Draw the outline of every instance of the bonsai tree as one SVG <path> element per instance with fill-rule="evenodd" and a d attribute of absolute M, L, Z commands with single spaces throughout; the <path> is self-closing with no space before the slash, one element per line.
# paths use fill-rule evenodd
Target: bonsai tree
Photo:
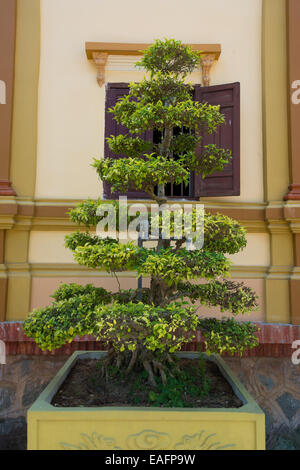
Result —
<path fill-rule="evenodd" d="M 116 120 L 128 129 L 128 134 L 108 137 L 109 148 L 117 155 L 126 157 L 95 159 L 94 164 L 100 178 L 110 185 L 113 192 L 124 193 L 130 189 L 144 190 L 158 206 L 156 219 L 147 214 L 148 227 L 158 225 L 158 233 L 154 247 L 141 246 L 132 240 L 123 242 L 104 233 L 95 235 L 92 231 L 108 214 L 101 210 L 105 201 L 85 201 L 69 212 L 71 220 L 87 228 L 66 236 L 66 247 L 71 249 L 77 262 L 90 268 L 107 271 L 117 278 L 117 272 L 135 270 L 138 277 L 148 276 L 151 286 L 125 290 L 110 291 L 90 285 L 62 284 L 54 294 L 54 302 L 46 307 L 32 312 L 24 324 L 25 333 L 34 339 L 42 349 L 52 350 L 72 341 L 74 337 L 89 334 L 108 344 L 108 353 L 102 363 L 102 374 L 108 374 L 111 364 L 128 373 L 136 366 L 143 367 L 147 372 L 151 386 L 156 387 L 158 377 L 166 384 L 168 375 L 177 367 L 174 353 L 195 337 L 196 331 L 200 331 L 205 343 L 207 353 L 240 352 L 257 345 L 256 326 L 248 322 L 239 322 L 232 318 L 204 318 L 200 307 L 219 307 L 222 312 L 230 312 L 233 316 L 254 310 L 257 306 L 257 297 L 251 289 L 243 284 L 229 280 L 230 261 L 224 255 L 236 253 L 246 246 L 245 230 L 235 221 L 223 215 L 205 213 L 203 223 L 204 245 L 192 250 L 188 247 L 194 240 L 196 231 L 195 212 L 191 219 L 194 237 L 175 238 L 176 213 L 171 214 L 171 237 L 164 237 L 162 208 L 168 201 L 165 190 L 167 184 L 188 183 L 192 171 L 204 178 L 215 171 L 220 171 L 230 161 L 231 153 L 214 145 L 201 145 L 203 132 L 214 134 L 225 121 L 218 106 L 192 101 L 192 85 L 186 83 L 186 78 L 199 62 L 199 54 L 176 40 L 157 40 L 144 54 L 139 64 L 150 74 L 140 82 L 129 84 L 129 94 L 122 97 L 111 110 Z M 159 143 L 146 141 L 140 137 L 147 130 L 157 131 L 161 137 Z M 118 202 L 110 202 L 118 216 L 119 206 Z M 192 282 L 198 278 L 203 281 L 199 284 Z"/>

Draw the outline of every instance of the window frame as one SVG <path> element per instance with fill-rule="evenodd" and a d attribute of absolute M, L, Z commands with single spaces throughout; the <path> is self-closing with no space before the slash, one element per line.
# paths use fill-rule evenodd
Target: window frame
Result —
<path fill-rule="evenodd" d="M 223 170 L 223 172 L 217 173 L 207 177 L 203 180 L 200 175 L 192 173 L 190 183 L 192 196 L 167 196 L 171 200 L 199 200 L 200 197 L 211 197 L 236 196 L 240 195 L 240 82 L 216 85 L 204 87 L 198 84 L 194 84 L 194 101 L 206 101 L 210 104 L 220 104 L 220 110 L 227 108 L 233 108 L 232 141 L 232 165 L 230 171 Z M 129 83 L 123 82 L 110 82 L 106 84 L 105 109 L 105 132 L 104 153 L 105 157 L 116 158 L 123 158 L 112 153 L 105 138 L 113 134 L 118 134 L 121 132 L 113 133 L 113 127 L 119 126 L 124 127 L 115 122 L 112 114 L 108 112 L 108 109 L 115 105 L 118 93 L 121 96 L 125 94 L 122 90 L 129 90 Z M 103 198 L 115 200 L 123 193 L 117 192 L 111 193 L 110 185 L 103 181 Z M 127 199 L 151 199 L 148 194 L 140 190 L 131 190 L 126 193 Z M 214 186 L 213 189 L 204 187 L 207 185 L 206 180 L 219 182 L 227 184 L 232 178 L 232 187 L 228 188 L 220 186 Z M 223 103 L 214 103 L 214 95 L 217 95 L 222 92 L 225 98 Z M 153 135 L 152 131 L 146 131 L 142 138 L 152 139 Z M 228 99 L 230 90 L 232 93 L 232 99 Z M 211 94 L 211 100 L 206 99 Z"/>

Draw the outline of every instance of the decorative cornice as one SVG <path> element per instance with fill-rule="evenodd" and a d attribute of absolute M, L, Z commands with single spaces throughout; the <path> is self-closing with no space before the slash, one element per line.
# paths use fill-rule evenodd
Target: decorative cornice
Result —
<path fill-rule="evenodd" d="M 255 220 L 247 220 L 239 219 L 239 223 L 246 229 L 247 233 L 266 233 L 267 231 L 267 225 L 265 221 Z"/>
<path fill-rule="evenodd" d="M 151 43 L 123 43 L 101 42 L 86 42 L 85 45 L 86 54 L 88 59 L 91 60 L 93 52 L 100 53 L 98 52 L 106 53 L 110 55 L 134 55 L 138 56 L 143 54 L 143 51 L 150 47 Z M 191 50 L 197 51 L 202 54 L 207 54 L 214 53 L 217 61 L 221 53 L 221 44 L 187 44 L 193 49 Z"/>
<path fill-rule="evenodd" d="M 75 263 L 32 263 L 27 265 L 33 277 L 59 278 L 66 277 L 75 277 L 82 278 L 86 277 L 101 278 L 112 278 L 111 274 L 104 271 L 95 270 L 81 265 L 79 265 Z M 241 266 L 235 265 L 230 268 L 231 279 L 263 279 L 267 276 L 269 268 L 268 266 Z M 136 278 L 136 271 L 126 271 L 118 273 L 119 278 Z M 17 273 L 22 267 L 15 264 L 7 263 L 7 271 L 11 273 L 15 272 L 15 265 Z M 1 272 L 1 264 L 0 266 L 0 274 Z M 25 269 L 25 262 L 23 266 Z"/>
<path fill-rule="evenodd" d="M 36 200 L 27 198 L 9 197 L 0 197 L 0 229 L 31 230 L 69 230 L 77 226 L 70 221 L 67 212 L 76 206 L 81 201 L 77 200 L 67 200 L 63 199 L 59 200 L 50 199 Z M 300 230 L 300 204 L 296 201 L 290 201 L 283 203 L 274 205 L 262 203 L 250 203 L 244 202 L 236 203 L 223 201 L 219 202 L 200 200 L 204 205 L 206 211 L 213 214 L 220 213 L 237 220 L 244 226 L 249 233 L 287 233 L 291 231 L 298 234 Z M 150 207 L 151 201 L 147 200 L 128 200 L 128 203 L 143 203 Z M 175 201 L 179 204 L 194 204 L 198 201 Z"/>
<path fill-rule="evenodd" d="M 272 265 L 268 270 L 267 276 L 265 277 L 269 280 L 272 279 L 283 280 L 287 280 L 291 278 L 291 274 L 293 267 L 294 266 L 278 266 Z"/>
<path fill-rule="evenodd" d="M 230 274 L 232 279 L 264 279 L 266 278 L 268 274 L 269 268 L 268 266 L 243 266 L 233 265 L 230 269 Z"/>
<path fill-rule="evenodd" d="M 45 200 L 24 199 L 16 197 L 0 198 L 0 229 L 28 230 L 72 230 L 76 225 L 70 221 L 67 212 L 78 204 L 79 200 Z M 265 204 L 238 203 L 224 202 L 215 203 L 210 201 L 204 201 L 205 210 L 213 214 L 221 213 L 237 220 L 251 233 L 266 232 L 267 228 L 265 220 Z M 131 202 L 137 203 L 141 202 L 149 206 L 151 202 L 143 200 L 128 200 L 129 205 Z M 175 201 L 179 204 L 192 204 L 196 201 Z"/>
<path fill-rule="evenodd" d="M 284 203 L 281 202 L 283 201 L 277 201 L 279 202 L 274 201 L 276 202 L 270 202 L 267 206 L 265 210 L 265 217 L 267 221 L 279 221 L 283 219 L 284 219 Z"/>
<path fill-rule="evenodd" d="M 0 214 L 0 230 L 9 230 L 13 228 L 15 224 L 15 221 L 14 216 L 7 215 L 3 214 Z"/>
<path fill-rule="evenodd" d="M 276 220 L 274 221 L 270 221 L 267 226 L 270 233 L 273 234 L 277 234 L 288 233 L 290 232 L 290 228 L 289 223 L 285 220 Z"/>
<path fill-rule="evenodd" d="M 97 68 L 97 81 L 100 87 L 105 83 L 105 68 L 109 55 L 116 55 L 139 56 L 151 45 L 148 43 L 116 43 L 94 42 L 86 42 L 85 46 L 87 58 L 93 61 Z M 210 71 L 214 62 L 218 60 L 221 53 L 221 44 L 188 44 L 194 51 L 198 51 L 201 56 L 201 61 L 203 80 L 203 84 L 206 86 L 210 84 Z"/>
<path fill-rule="evenodd" d="M 294 234 L 299 234 L 300 232 L 300 219 L 296 219 L 296 220 L 291 221 L 289 225 L 290 225 L 291 232 Z"/>

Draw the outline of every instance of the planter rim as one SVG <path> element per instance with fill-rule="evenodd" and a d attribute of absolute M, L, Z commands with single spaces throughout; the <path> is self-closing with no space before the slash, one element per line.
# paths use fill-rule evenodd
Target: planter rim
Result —
<path fill-rule="evenodd" d="M 196 414 L 201 413 L 225 413 L 223 414 L 235 413 L 239 414 L 246 413 L 253 413 L 263 415 L 264 413 L 250 394 L 221 357 L 217 355 L 212 355 L 208 356 L 204 354 L 205 358 L 215 363 L 224 377 L 229 383 L 233 389 L 234 393 L 240 398 L 243 403 L 242 407 L 236 408 L 181 408 L 169 407 L 171 408 L 126 406 L 122 407 L 118 406 L 88 407 L 78 406 L 80 407 L 64 407 L 52 406 L 51 401 L 68 375 L 79 359 L 98 359 L 106 354 L 106 351 L 76 351 L 70 357 L 43 391 L 29 409 L 29 413 L 35 411 L 56 412 L 54 413 L 65 412 L 89 412 L 93 413 L 98 412 L 104 413 L 107 411 L 115 411 L 119 413 L 128 413 L 135 411 L 157 413 L 165 413 L 188 412 Z M 199 356 L 199 352 L 178 352 L 177 357 L 196 358 Z"/>

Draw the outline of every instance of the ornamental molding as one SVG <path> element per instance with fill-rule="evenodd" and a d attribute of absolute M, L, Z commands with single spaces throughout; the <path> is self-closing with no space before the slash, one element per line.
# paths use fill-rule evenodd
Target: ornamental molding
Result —
<path fill-rule="evenodd" d="M 210 75 L 211 69 L 216 59 L 216 55 L 214 54 L 206 54 L 201 56 L 200 60 L 200 64 L 202 68 L 202 78 L 203 86 L 208 86 L 210 85 L 211 77 Z"/>
<path fill-rule="evenodd" d="M 92 55 L 92 59 L 97 69 L 97 81 L 100 87 L 105 83 L 105 66 L 107 62 L 108 54 L 109 53 L 101 52 L 93 52 Z"/>
<path fill-rule="evenodd" d="M 85 47 L 87 59 L 93 62 L 97 70 L 97 82 L 101 88 L 105 82 L 105 70 L 125 70 L 127 71 L 142 70 L 142 68 L 135 68 L 134 64 L 142 54 L 144 49 L 145 50 L 151 45 L 147 43 L 115 43 L 93 42 L 86 42 Z M 200 69 L 202 69 L 202 81 L 204 86 L 209 86 L 211 79 L 211 69 L 214 63 L 219 59 L 221 52 L 221 44 L 189 44 L 194 51 L 198 51 L 201 55 L 200 64 Z"/>
<path fill-rule="evenodd" d="M 74 199 L 38 199 L 11 197 L 0 197 L 0 229 L 8 230 L 12 229 L 29 231 L 34 230 L 63 231 L 72 229 L 77 225 L 71 222 L 67 213 L 78 204 L 82 200 Z M 253 233 L 267 233 L 267 222 L 265 218 L 265 204 L 256 204 L 242 203 L 234 204 L 230 202 L 215 203 L 208 200 L 205 204 L 205 209 L 211 213 L 221 213 L 235 219 L 245 227 L 247 231 Z M 298 216 L 297 207 L 293 204 L 293 210 L 291 214 L 287 213 L 283 217 L 289 216 L 289 220 L 300 216 L 300 205 L 298 209 L 299 215 Z M 137 200 L 128 199 L 128 204 L 143 202 L 148 208 L 152 204 L 147 200 L 135 199 Z M 177 202 L 180 204 L 193 204 L 196 202 L 185 200 Z"/>
<path fill-rule="evenodd" d="M 284 220 L 269 221 L 267 227 L 268 227 L 268 231 L 273 235 L 273 234 L 277 234 L 290 233 L 290 224 L 287 222 L 289 221 L 282 219 Z"/>
<path fill-rule="evenodd" d="M 235 447 L 235 444 L 225 444 L 218 441 L 216 432 L 210 434 L 203 430 L 193 435 L 183 435 L 179 442 L 174 441 L 171 435 L 153 430 L 144 430 L 139 433 L 128 435 L 126 439 L 126 450 L 166 450 L 170 449 L 179 450 L 221 450 Z M 85 433 L 81 433 L 77 443 L 60 442 L 60 447 L 65 450 L 125 450 L 117 444 L 116 439 L 112 437 L 107 437 L 94 431 L 91 435 Z"/>

